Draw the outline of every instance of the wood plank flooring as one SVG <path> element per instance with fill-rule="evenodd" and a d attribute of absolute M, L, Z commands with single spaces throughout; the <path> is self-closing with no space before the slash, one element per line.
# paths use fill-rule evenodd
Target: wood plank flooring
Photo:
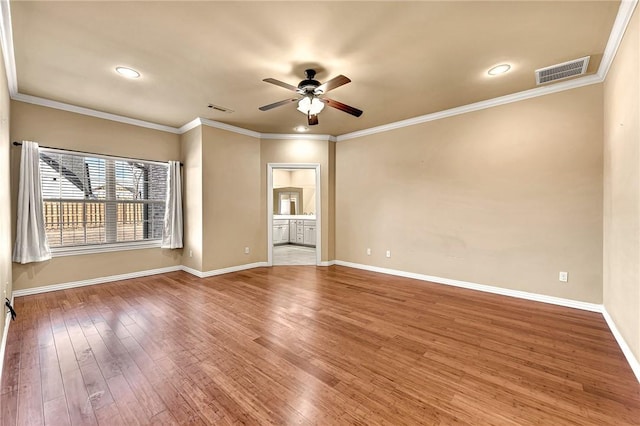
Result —
<path fill-rule="evenodd" d="M 267 424 L 331 424 L 603 425 L 640 424 L 640 387 L 600 314 L 340 267 L 285 266 L 256 269 L 203 279 L 181 272 L 16 298 L 17 320 L 10 326 L 1 386 L 0 411 L 2 425 Z"/>

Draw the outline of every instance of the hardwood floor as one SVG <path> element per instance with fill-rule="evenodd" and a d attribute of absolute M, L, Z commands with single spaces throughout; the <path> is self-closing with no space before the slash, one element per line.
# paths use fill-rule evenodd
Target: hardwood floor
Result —
<path fill-rule="evenodd" d="M 338 424 L 607 425 L 640 424 L 640 387 L 600 314 L 334 266 L 322 268 L 293 266 L 256 269 L 203 279 L 181 272 L 16 298 L 17 321 L 11 324 L 2 379 L 0 412 L 3 425 L 47 424 L 110 425 L 157 424 Z"/>

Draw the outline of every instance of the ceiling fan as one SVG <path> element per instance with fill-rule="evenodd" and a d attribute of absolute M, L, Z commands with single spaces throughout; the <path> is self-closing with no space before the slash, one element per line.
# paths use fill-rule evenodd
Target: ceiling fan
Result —
<path fill-rule="evenodd" d="M 262 112 L 298 101 L 298 110 L 308 116 L 308 125 L 318 125 L 318 115 L 326 105 L 358 117 L 362 115 L 363 111 L 332 99 L 320 96 L 332 90 L 352 81 L 347 77 L 340 75 L 322 84 L 315 79 L 316 71 L 308 68 L 305 72 L 306 79 L 301 81 L 297 87 L 281 81 L 271 78 L 267 78 L 262 81 L 273 84 L 298 93 L 301 97 L 287 99 L 260 107 L 259 108 Z"/>

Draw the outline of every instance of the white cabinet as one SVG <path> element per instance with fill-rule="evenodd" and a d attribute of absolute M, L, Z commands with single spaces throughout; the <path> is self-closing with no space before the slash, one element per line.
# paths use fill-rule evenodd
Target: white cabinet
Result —
<path fill-rule="evenodd" d="M 281 242 L 283 244 L 285 244 L 289 242 L 289 224 L 285 224 L 287 225 L 281 225 L 283 226 Z"/>
<path fill-rule="evenodd" d="M 305 245 L 315 247 L 316 245 L 316 221 L 308 219 L 292 219 L 288 220 L 280 219 L 273 219 L 273 244 L 294 244 Z"/>
<path fill-rule="evenodd" d="M 285 244 L 289 242 L 289 224 L 287 220 L 274 220 L 273 225 L 273 244 Z"/>
<path fill-rule="evenodd" d="M 273 228 L 273 243 L 276 244 L 281 244 L 282 237 L 283 227 L 282 225 L 274 225 Z"/>
<path fill-rule="evenodd" d="M 304 244 L 304 227 L 302 219 L 297 221 L 296 232 L 296 238 L 295 242 L 298 244 Z"/>
<path fill-rule="evenodd" d="M 305 223 L 309 221 L 305 221 L 303 236 L 303 244 L 313 246 L 317 245 L 316 244 L 316 228 L 315 223 L 312 225 L 308 225 Z"/>
<path fill-rule="evenodd" d="M 289 232 L 288 241 L 291 242 L 296 242 L 297 230 L 297 222 L 299 221 L 293 219 L 289 221 Z"/>

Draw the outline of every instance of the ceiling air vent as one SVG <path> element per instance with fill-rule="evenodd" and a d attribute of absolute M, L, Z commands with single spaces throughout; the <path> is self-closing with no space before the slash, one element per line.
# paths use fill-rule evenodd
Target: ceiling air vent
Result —
<path fill-rule="evenodd" d="M 235 111 L 228 108 L 213 104 L 208 104 L 207 107 L 213 110 L 214 110 L 226 113 L 232 113 Z"/>
<path fill-rule="evenodd" d="M 579 75 L 585 74 L 589 63 L 590 56 L 585 57 L 570 61 L 539 69 L 535 70 L 536 82 L 538 85 L 560 80 Z"/>

